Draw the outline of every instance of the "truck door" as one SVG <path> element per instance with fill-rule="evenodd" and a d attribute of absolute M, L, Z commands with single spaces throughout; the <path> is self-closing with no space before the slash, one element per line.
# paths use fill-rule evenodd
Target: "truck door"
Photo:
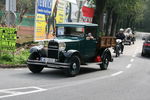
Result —
<path fill-rule="evenodd" d="M 96 54 L 96 42 L 98 41 L 94 40 L 86 40 L 85 38 L 84 44 L 83 48 L 84 46 L 83 50 L 84 48 L 84 57 L 88 59 L 93 58 Z"/>

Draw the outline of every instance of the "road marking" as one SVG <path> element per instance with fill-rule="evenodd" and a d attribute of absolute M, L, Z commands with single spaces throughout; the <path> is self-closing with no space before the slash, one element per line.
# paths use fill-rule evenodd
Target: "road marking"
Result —
<path fill-rule="evenodd" d="M 34 93 L 41 92 L 49 90 L 53 90 L 62 88 L 74 86 L 83 84 L 88 83 L 89 83 L 100 80 L 100 79 L 104 79 L 109 78 L 113 76 L 116 76 L 123 73 L 123 71 L 118 71 L 120 72 L 114 73 L 114 74 L 101 77 L 98 77 L 90 79 L 83 80 L 77 81 L 69 82 L 62 84 L 58 84 L 58 86 L 56 86 L 48 88 L 46 86 L 44 89 L 44 85 L 41 89 L 40 87 L 42 86 L 38 87 L 40 86 L 36 87 L 35 86 L 27 87 L 16 88 L 4 89 L 0 90 L 0 93 L 7 93 L 7 94 L 0 96 L 0 99 L 3 98 L 11 97 L 16 96 L 29 94 Z M 24 91 L 21 91 L 27 89 L 32 89 L 28 91 L 26 91 L 22 92 Z"/>
<path fill-rule="evenodd" d="M 131 59 L 130 62 L 133 62 L 134 60 L 135 59 Z"/>
<path fill-rule="evenodd" d="M 132 64 L 128 64 L 126 67 L 127 69 L 131 68 Z"/>
<path fill-rule="evenodd" d="M 123 71 L 119 71 L 119 72 L 113 74 L 110 76 L 115 76 L 119 75 L 123 73 Z"/>
<path fill-rule="evenodd" d="M 37 93 L 38 92 L 46 91 L 47 89 L 39 88 L 39 87 L 32 86 L 32 87 L 10 88 L 10 89 L 2 89 L 2 90 L 0 90 L 0 93 L 8 93 L 5 95 L 0 96 L 0 100 L 2 98 L 12 97 L 12 96 L 19 96 L 19 95 L 31 94 L 31 93 Z M 25 89 L 32 89 L 28 91 L 24 91 L 24 92 L 20 90 L 25 90 Z M 32 90 L 33 89 L 33 90 Z"/>

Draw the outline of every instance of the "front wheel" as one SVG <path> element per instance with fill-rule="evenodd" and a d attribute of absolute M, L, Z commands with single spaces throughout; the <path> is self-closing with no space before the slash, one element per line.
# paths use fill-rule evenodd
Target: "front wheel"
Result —
<path fill-rule="evenodd" d="M 116 45 L 115 50 L 116 57 L 120 56 L 121 50 L 120 52 L 120 48 L 121 47 L 117 46 Z"/>
<path fill-rule="evenodd" d="M 43 69 L 44 67 L 43 66 L 35 65 L 28 65 L 29 70 L 33 73 L 40 73 Z"/>
<path fill-rule="evenodd" d="M 102 70 L 107 70 L 109 64 L 109 60 L 107 55 L 105 55 L 102 60 L 102 64 L 100 64 L 101 71 Z"/>
<path fill-rule="evenodd" d="M 33 73 L 40 73 L 43 69 L 44 67 L 42 65 L 38 65 L 28 64 L 28 66 L 29 70 Z M 39 60 L 40 59 L 40 55 L 36 52 L 35 52 L 31 54 L 28 59 L 31 60 Z"/>
<path fill-rule="evenodd" d="M 129 45 L 131 45 L 131 42 L 129 42 Z"/>
<path fill-rule="evenodd" d="M 67 61 L 69 64 L 70 62 L 69 67 L 69 68 L 65 70 L 65 72 L 67 75 L 68 76 L 73 77 L 77 75 L 79 73 L 80 69 L 80 60 L 78 56 L 73 56 L 68 60 Z"/>

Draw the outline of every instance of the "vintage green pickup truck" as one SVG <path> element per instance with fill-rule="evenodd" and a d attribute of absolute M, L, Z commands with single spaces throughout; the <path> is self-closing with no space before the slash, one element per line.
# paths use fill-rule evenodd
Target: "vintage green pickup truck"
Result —
<path fill-rule="evenodd" d="M 44 46 L 38 47 L 32 47 L 30 50 L 31 54 L 28 59 L 27 62 L 29 70 L 34 73 L 40 73 L 43 69 L 44 67 L 51 68 L 63 69 L 67 76 L 75 76 L 79 73 L 81 64 L 82 65 L 87 65 L 93 63 L 97 64 L 102 70 L 106 70 L 109 64 L 109 62 L 113 61 L 110 50 L 108 48 L 115 45 L 115 38 L 111 37 L 100 37 L 99 34 L 100 33 L 99 28 L 97 24 L 81 23 L 64 23 L 60 24 L 56 24 L 56 37 L 52 40 L 50 40 L 47 47 L 42 47 Z"/>

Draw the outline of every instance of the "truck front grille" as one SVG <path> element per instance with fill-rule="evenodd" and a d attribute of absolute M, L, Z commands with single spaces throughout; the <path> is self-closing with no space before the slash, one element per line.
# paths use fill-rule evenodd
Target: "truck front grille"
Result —
<path fill-rule="evenodd" d="M 59 48 L 59 44 L 58 43 L 54 41 L 50 41 L 48 45 L 48 58 L 53 58 L 58 59 Z"/>

